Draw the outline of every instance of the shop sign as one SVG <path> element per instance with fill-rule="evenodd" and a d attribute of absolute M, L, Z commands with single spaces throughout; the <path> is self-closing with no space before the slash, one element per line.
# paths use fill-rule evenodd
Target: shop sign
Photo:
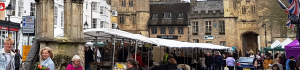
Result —
<path fill-rule="evenodd" d="M 178 36 L 157 36 L 157 38 L 168 39 L 178 39 Z"/>
<path fill-rule="evenodd" d="M 0 11 L 4 11 L 5 9 L 5 3 L 0 3 Z"/>
<path fill-rule="evenodd" d="M 204 39 L 214 39 L 214 37 L 212 36 L 205 36 Z"/>

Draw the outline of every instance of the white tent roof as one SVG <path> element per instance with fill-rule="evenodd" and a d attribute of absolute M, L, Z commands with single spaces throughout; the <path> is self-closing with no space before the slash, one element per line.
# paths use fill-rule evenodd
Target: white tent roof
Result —
<path fill-rule="evenodd" d="M 293 42 L 293 40 L 289 38 L 288 38 L 281 43 L 282 48 L 284 48 L 284 47 L 292 42 Z"/>
<path fill-rule="evenodd" d="M 102 41 L 111 40 L 112 36 L 115 35 L 116 35 L 116 40 L 118 41 L 122 41 L 122 39 L 127 39 L 127 40 L 131 39 L 138 40 L 140 43 L 140 41 L 149 43 L 153 44 L 157 44 L 156 43 L 144 37 L 138 36 L 140 35 L 135 35 L 131 33 L 115 29 L 99 28 L 97 29 L 88 29 L 83 31 L 85 40 L 88 41 L 93 41 L 97 40 L 98 41 Z"/>
<path fill-rule="evenodd" d="M 281 42 L 278 40 L 277 40 L 271 44 L 271 48 L 274 48 L 281 45 Z"/>
<path fill-rule="evenodd" d="M 206 43 L 195 43 L 183 42 L 174 40 L 170 40 L 157 38 L 149 38 L 150 40 L 155 41 L 160 44 L 160 46 L 175 47 L 184 48 L 188 47 L 195 48 L 199 48 L 214 49 L 232 49 L 229 47 L 223 46 L 210 44 Z"/>

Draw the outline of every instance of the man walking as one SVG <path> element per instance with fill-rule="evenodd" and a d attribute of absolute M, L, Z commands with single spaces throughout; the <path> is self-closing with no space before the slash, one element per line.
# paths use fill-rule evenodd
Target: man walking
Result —
<path fill-rule="evenodd" d="M 213 62 L 213 58 L 208 52 L 205 58 L 205 63 L 207 70 L 212 70 L 214 68 L 212 66 Z"/>
<path fill-rule="evenodd" d="M 215 70 L 221 70 L 221 66 L 223 63 L 223 59 L 221 55 L 220 56 L 220 52 L 216 52 L 215 54 L 216 54 L 214 58 L 215 62 L 216 68 Z"/>

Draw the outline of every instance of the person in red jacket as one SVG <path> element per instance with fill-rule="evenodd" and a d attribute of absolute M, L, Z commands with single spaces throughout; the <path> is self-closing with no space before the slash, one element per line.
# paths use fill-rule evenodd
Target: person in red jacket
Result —
<path fill-rule="evenodd" d="M 139 64 L 140 67 L 147 66 L 146 64 L 142 62 L 142 59 L 140 55 L 141 51 L 139 50 L 137 50 L 136 60 L 140 63 Z M 135 59 L 135 56 L 134 51 L 132 57 L 133 55 L 133 59 Z"/>

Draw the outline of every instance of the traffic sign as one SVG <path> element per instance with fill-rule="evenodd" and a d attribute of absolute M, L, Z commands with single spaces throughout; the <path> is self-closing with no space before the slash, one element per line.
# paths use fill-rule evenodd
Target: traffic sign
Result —
<path fill-rule="evenodd" d="M 34 22 L 34 16 L 23 16 L 23 24 L 22 22 L 23 26 L 22 29 L 24 30 L 21 32 L 26 33 L 34 33 L 34 25 L 35 27 Z"/>

